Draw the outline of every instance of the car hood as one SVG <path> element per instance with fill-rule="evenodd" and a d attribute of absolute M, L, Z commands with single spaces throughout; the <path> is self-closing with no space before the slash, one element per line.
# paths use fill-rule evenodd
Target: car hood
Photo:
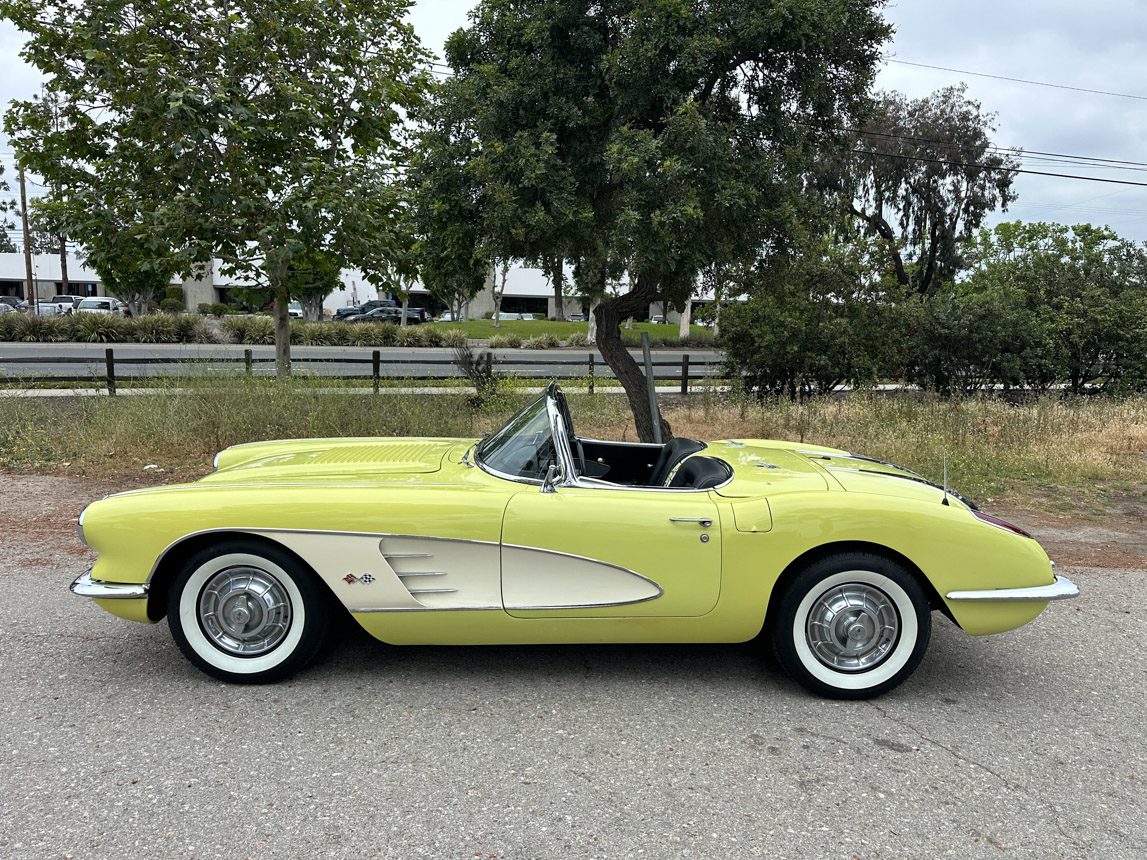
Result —
<path fill-rule="evenodd" d="M 325 483 L 334 480 L 350 482 L 413 480 L 441 471 L 446 457 L 452 450 L 469 446 L 473 440 L 430 438 L 375 438 L 366 437 L 293 440 L 244 444 L 225 449 L 215 458 L 216 471 L 202 479 L 201 483 L 227 483 L 282 482 L 293 483 L 306 482 Z"/>
<path fill-rule="evenodd" d="M 723 496 L 740 497 L 820 490 L 841 489 L 845 491 L 907 498 L 925 502 L 943 503 L 946 499 L 972 507 L 972 503 L 950 489 L 945 490 L 910 470 L 865 456 L 819 446 L 771 440 L 728 440 L 711 444 L 706 452 L 727 461 L 734 469 L 734 479 L 717 491 Z"/>

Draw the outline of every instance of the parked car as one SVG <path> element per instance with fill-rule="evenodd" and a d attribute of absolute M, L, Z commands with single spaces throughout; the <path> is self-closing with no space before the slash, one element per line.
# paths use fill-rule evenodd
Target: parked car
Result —
<path fill-rule="evenodd" d="M 460 320 L 455 320 L 453 313 L 450 311 L 445 311 L 439 316 L 438 321 L 441 322 L 455 322 Z"/>
<path fill-rule="evenodd" d="M 761 637 L 794 679 L 817 694 L 844 699 L 873 697 L 902 683 L 920 664 L 930 639 L 932 611 L 940 611 L 973 636 L 1010 630 L 1033 620 L 1053 601 L 1079 594 L 1027 532 L 981 510 L 956 492 L 889 463 L 803 442 L 673 439 L 662 445 L 602 441 L 576 435 L 566 398 L 554 383 L 537 399 L 485 439 L 342 438 L 259 442 L 230 447 L 215 456 L 215 471 L 196 483 L 125 492 L 91 503 L 79 517 L 79 536 L 98 556 L 94 567 L 74 580 L 72 590 L 125 619 L 154 623 L 166 617 L 175 642 L 192 663 L 214 678 L 243 683 L 275 681 L 293 674 L 313 660 L 331 626 L 352 618 L 378 639 L 393 644 L 744 642 Z M 88 658 L 130 672 L 147 658 L 122 649 L 146 647 L 144 638 L 89 643 Z M 1030 639 L 1012 638 L 1000 648 L 1030 648 Z"/>
<path fill-rule="evenodd" d="M 84 297 L 76 295 L 61 295 L 54 295 L 47 303 L 57 306 L 61 314 L 71 314 Z"/>
<path fill-rule="evenodd" d="M 60 316 L 65 315 L 65 311 L 61 310 L 61 305 L 54 304 L 49 302 L 38 302 L 35 307 L 34 314 L 40 316 Z M 69 309 L 68 313 L 72 312 Z"/>
<path fill-rule="evenodd" d="M 392 307 L 377 307 L 370 311 L 358 315 L 350 316 L 345 318 L 345 322 L 356 323 L 384 322 L 394 324 L 398 324 L 401 319 L 401 309 Z"/>
<path fill-rule="evenodd" d="M 650 317 L 649 321 L 654 324 L 664 324 L 666 320 L 663 315 L 654 315 Z"/>
<path fill-rule="evenodd" d="M 343 321 L 350 317 L 360 315 L 366 312 L 359 306 L 353 305 L 338 308 L 333 312 L 332 319 L 336 321 Z"/>
<path fill-rule="evenodd" d="M 292 319 L 304 319 L 304 312 L 300 302 L 292 300 L 288 302 L 288 317 Z"/>
<path fill-rule="evenodd" d="M 522 319 L 522 314 L 511 312 L 498 312 L 494 317 L 499 321 L 516 321 Z"/>
<path fill-rule="evenodd" d="M 574 322 L 585 322 L 587 318 L 585 314 L 581 313 L 576 313 L 566 316 L 567 321 Z"/>
<path fill-rule="evenodd" d="M 75 312 L 105 314 L 114 315 L 118 316 L 122 313 L 115 298 L 99 297 L 83 298 L 75 308 Z"/>
<path fill-rule="evenodd" d="M 127 318 L 131 318 L 133 315 L 129 306 L 126 302 L 115 298 L 115 301 L 120 315 Z"/>
<path fill-rule="evenodd" d="M 13 313 L 17 312 L 17 309 L 11 305 L 0 301 L 0 314 Z"/>
<path fill-rule="evenodd" d="M 5 295 L 0 297 L 0 304 L 4 304 L 13 310 L 19 310 L 26 309 L 26 302 L 16 296 L 9 296 Z"/>

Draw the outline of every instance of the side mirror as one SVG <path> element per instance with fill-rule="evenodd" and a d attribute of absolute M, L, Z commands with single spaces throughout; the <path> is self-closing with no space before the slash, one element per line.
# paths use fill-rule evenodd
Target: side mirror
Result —
<path fill-rule="evenodd" d="M 548 469 L 541 487 L 541 492 L 545 494 L 554 493 L 557 491 L 557 484 L 559 476 L 558 468 L 556 464 L 551 464 Z"/>

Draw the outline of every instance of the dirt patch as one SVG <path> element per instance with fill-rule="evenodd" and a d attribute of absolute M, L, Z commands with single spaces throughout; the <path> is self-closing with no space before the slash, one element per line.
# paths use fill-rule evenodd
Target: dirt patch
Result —
<path fill-rule="evenodd" d="M 1001 515 L 1032 533 L 1056 562 L 1065 566 L 1076 566 L 1123 569 L 1147 569 L 1147 513 L 1139 502 L 1130 502 L 1104 512 L 1101 520 L 1074 514 L 1054 514 L 1023 509 L 1002 509 Z"/>

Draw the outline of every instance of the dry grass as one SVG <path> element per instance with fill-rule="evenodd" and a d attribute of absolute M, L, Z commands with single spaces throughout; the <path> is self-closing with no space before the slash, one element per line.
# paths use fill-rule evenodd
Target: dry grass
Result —
<path fill-rule="evenodd" d="M 896 462 L 940 480 L 946 456 L 950 484 L 977 499 L 1000 499 L 1047 510 L 1098 509 L 1114 499 L 1143 499 L 1147 481 L 1147 399 L 1069 401 L 1046 399 L 1015 406 L 995 399 L 944 400 L 912 396 L 858 396 L 801 403 L 741 401 L 702 394 L 665 400 L 664 409 L 676 435 L 698 438 L 773 438 L 828 445 Z M 176 396 L 159 389 L 156 394 L 120 398 L 0 399 L 0 466 L 86 474 L 137 473 L 146 463 L 188 475 L 208 469 L 215 451 L 243 441 L 313 436 L 388 435 L 476 436 L 497 426 L 530 397 L 511 391 L 477 410 L 465 394 L 425 395 L 344 393 L 328 380 L 297 378 L 284 385 L 272 379 L 236 379 L 191 382 L 189 393 Z M 569 399 L 579 435 L 634 440 L 633 424 L 622 397 L 575 395 Z"/>

